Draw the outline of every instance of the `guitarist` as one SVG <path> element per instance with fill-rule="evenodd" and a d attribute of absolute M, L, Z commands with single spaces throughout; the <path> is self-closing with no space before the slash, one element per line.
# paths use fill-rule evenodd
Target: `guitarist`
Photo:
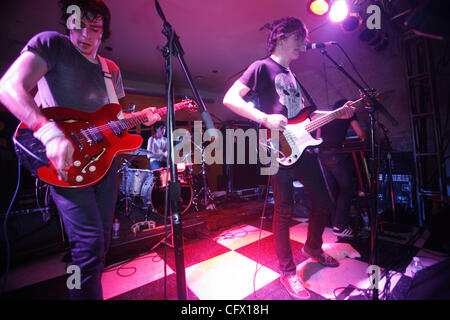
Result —
<path fill-rule="evenodd" d="M 301 92 L 294 75 L 289 68 L 290 64 L 299 57 L 301 46 L 307 37 L 307 30 L 303 22 L 295 18 L 287 17 L 278 20 L 269 25 L 268 49 L 270 56 L 252 63 L 239 79 L 232 86 L 226 94 L 223 101 L 224 105 L 236 113 L 270 129 L 284 130 L 289 119 L 296 117 L 304 106 Z M 275 249 L 278 257 L 281 276 L 280 280 L 292 297 L 296 299 L 310 299 L 310 294 L 304 287 L 301 280 L 297 275 L 291 247 L 289 231 L 291 221 L 293 202 L 293 181 L 299 179 L 305 187 L 311 199 L 312 205 L 308 228 L 308 234 L 303 251 L 304 255 L 313 258 L 323 265 L 329 267 L 337 267 L 340 263 L 322 250 L 322 234 L 327 223 L 329 214 L 334 210 L 332 201 L 329 197 L 323 177 L 316 156 L 307 148 L 299 160 L 294 164 L 286 168 L 280 167 L 277 173 L 273 176 L 272 183 L 275 204 L 274 209 L 273 228 Z M 248 93 L 254 94 L 258 97 L 257 108 L 249 107 L 244 99 Z M 349 108 L 347 114 L 341 117 L 349 118 L 353 116 L 354 108 Z M 311 117 L 318 117 L 323 111 L 315 111 Z"/>
<path fill-rule="evenodd" d="M 99 47 L 110 35 L 110 10 L 102 0 L 72 0 L 60 1 L 63 25 L 68 26 L 67 35 L 63 35 L 56 32 L 42 32 L 33 37 L 28 43 L 0 81 L 0 102 L 28 127 L 33 129 L 35 135 L 45 146 L 47 156 L 57 170 L 60 179 L 67 180 L 67 170 L 71 166 L 74 147 L 55 123 L 50 121 L 43 116 L 29 91 L 37 85 L 42 107 L 64 106 L 87 112 L 93 112 L 110 102 L 106 87 L 101 65 L 97 54 Z M 104 266 L 105 254 L 109 244 L 117 192 L 117 179 L 115 162 L 100 182 L 90 187 L 78 189 L 51 187 L 51 194 L 63 221 L 70 245 L 73 265 L 78 266 L 81 273 L 81 288 L 70 289 L 70 299 L 103 299 L 101 277 Z M 125 97 L 120 70 L 112 60 L 106 60 L 111 74 L 115 92 L 119 99 Z M 147 126 L 160 119 L 160 116 L 154 113 L 154 109 L 147 108 L 142 111 L 148 118 Z M 80 9 L 81 17 L 76 17 L 67 13 L 67 8 L 73 5 Z M 74 18 L 81 18 L 78 25 L 73 26 L 67 22 Z"/>

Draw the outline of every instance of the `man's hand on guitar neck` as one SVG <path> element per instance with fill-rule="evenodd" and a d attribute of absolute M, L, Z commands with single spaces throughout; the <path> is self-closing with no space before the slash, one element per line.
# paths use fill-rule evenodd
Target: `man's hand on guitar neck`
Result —
<path fill-rule="evenodd" d="M 154 107 L 149 107 L 147 108 L 146 108 L 141 111 L 140 112 L 146 115 L 148 119 L 148 121 L 144 123 L 144 125 L 149 126 L 158 121 L 162 119 L 161 118 L 159 114 L 155 112 L 156 108 Z"/>
<path fill-rule="evenodd" d="M 343 105 L 344 109 L 342 109 L 346 112 L 341 116 L 337 118 L 339 119 L 348 119 L 353 117 L 356 108 L 351 105 L 354 102 L 352 101 L 348 101 Z"/>
<path fill-rule="evenodd" d="M 123 118 L 128 118 L 142 114 L 147 116 L 148 121 L 142 124 L 149 126 L 156 122 L 157 121 L 161 120 L 161 118 L 159 114 L 155 112 L 156 108 L 154 107 L 149 107 L 135 113 L 127 113 L 123 112 L 122 115 L 125 117 Z"/>

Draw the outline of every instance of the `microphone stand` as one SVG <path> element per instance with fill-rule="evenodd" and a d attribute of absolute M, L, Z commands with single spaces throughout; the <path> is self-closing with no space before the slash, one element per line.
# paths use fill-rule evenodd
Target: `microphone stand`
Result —
<path fill-rule="evenodd" d="M 168 43 L 164 48 L 158 47 L 161 51 L 166 61 L 167 77 L 167 127 L 168 149 L 168 164 L 171 175 L 171 180 L 169 183 L 169 198 L 173 235 L 173 242 L 175 255 L 177 292 L 179 300 L 186 300 L 187 293 L 186 286 L 186 278 L 184 260 L 183 238 L 182 231 L 182 224 L 180 211 L 181 185 L 178 179 L 177 171 L 174 154 L 174 145 L 172 137 L 173 133 L 175 120 L 174 115 L 174 92 L 172 80 L 173 68 L 172 59 L 172 55 L 176 55 L 184 72 L 201 112 L 201 118 L 205 123 L 206 129 L 214 129 L 214 125 L 209 114 L 205 108 L 204 103 L 193 82 L 191 76 L 183 58 L 184 53 L 176 33 L 165 17 L 158 0 L 155 0 L 155 5 L 157 12 L 163 21 L 163 28 L 162 32 L 168 39 Z"/>
<path fill-rule="evenodd" d="M 377 190 L 377 165 L 375 147 L 375 125 L 376 121 L 374 116 L 375 111 L 381 111 L 394 125 L 398 125 L 398 121 L 392 117 L 382 104 L 380 103 L 363 88 L 347 71 L 332 58 L 330 57 L 325 49 L 321 49 L 320 51 L 322 55 L 326 56 L 337 68 L 340 71 L 367 97 L 370 102 L 370 106 L 366 107 L 369 114 L 370 122 L 370 147 L 371 145 L 370 168 L 371 198 L 371 241 L 370 264 L 375 266 L 377 261 L 376 257 L 377 227 L 377 197 L 378 199 Z M 379 299 L 378 290 L 377 286 L 374 284 L 372 297 L 374 301 Z"/>

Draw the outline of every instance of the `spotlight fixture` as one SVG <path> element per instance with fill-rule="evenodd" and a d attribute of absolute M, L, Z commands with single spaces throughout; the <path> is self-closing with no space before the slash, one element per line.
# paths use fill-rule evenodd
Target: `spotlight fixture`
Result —
<path fill-rule="evenodd" d="M 384 32 L 380 30 L 370 29 L 364 28 L 366 29 L 362 30 L 359 37 L 362 42 L 367 42 L 369 46 L 375 50 L 376 51 L 381 51 L 385 49 L 388 45 L 389 43 L 388 35 Z"/>
<path fill-rule="evenodd" d="M 309 12 L 315 15 L 321 16 L 327 13 L 329 9 L 329 1 L 325 0 L 310 0 L 308 3 L 307 7 Z"/>
<path fill-rule="evenodd" d="M 353 13 L 349 14 L 347 18 L 344 19 L 341 23 L 341 30 L 346 33 L 350 33 L 355 31 L 360 28 L 360 27 L 362 23 L 362 19 L 358 13 Z"/>
<path fill-rule="evenodd" d="M 348 16 L 349 12 L 349 7 L 346 1 L 344 0 L 337 0 L 335 1 L 334 1 L 330 9 L 329 13 L 329 17 L 331 21 L 338 23 L 342 22 Z"/>

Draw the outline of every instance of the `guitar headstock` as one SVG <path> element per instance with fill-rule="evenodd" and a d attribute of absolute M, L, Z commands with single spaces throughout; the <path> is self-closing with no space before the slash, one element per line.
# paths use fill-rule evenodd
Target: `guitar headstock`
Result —
<path fill-rule="evenodd" d="M 365 90 L 368 94 L 367 96 L 363 91 L 362 93 L 360 89 L 360 98 L 363 99 L 366 104 L 366 105 L 370 105 L 370 102 L 369 97 L 375 98 L 378 101 L 382 100 L 381 99 L 381 94 L 375 89 L 371 88 L 369 89 L 365 89 Z"/>
<path fill-rule="evenodd" d="M 199 109 L 198 105 L 196 101 L 191 99 L 185 99 L 181 101 L 180 104 L 182 104 L 183 109 L 185 109 L 189 111 L 190 112 L 195 112 L 199 110 Z"/>

